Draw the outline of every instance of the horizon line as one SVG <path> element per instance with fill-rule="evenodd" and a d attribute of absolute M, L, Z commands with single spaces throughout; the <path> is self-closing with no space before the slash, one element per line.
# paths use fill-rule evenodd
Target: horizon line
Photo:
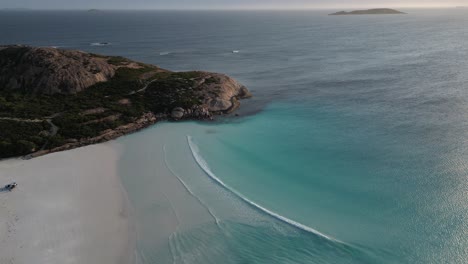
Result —
<path fill-rule="evenodd" d="M 451 9 L 468 7 L 468 6 L 404 6 L 398 7 L 393 7 L 326 7 L 295 7 L 291 8 L 277 7 L 264 7 L 242 8 L 83 8 L 44 8 L 4 7 L 0 7 L 0 10 L 7 11 L 87 11 L 91 10 L 102 11 L 283 11 L 293 11 L 316 10 L 344 10 L 371 9 L 390 8 L 394 9 L 398 8 L 405 9 Z"/>

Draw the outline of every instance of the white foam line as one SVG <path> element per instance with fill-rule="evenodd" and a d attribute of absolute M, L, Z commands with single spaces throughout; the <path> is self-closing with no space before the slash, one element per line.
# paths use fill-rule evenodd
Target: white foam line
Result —
<path fill-rule="evenodd" d="M 281 215 L 267 209 L 259 205 L 245 197 L 234 189 L 230 187 L 222 181 L 212 172 L 207 163 L 201 156 L 199 152 L 198 146 L 193 142 L 191 136 L 187 135 L 187 140 L 193 156 L 198 164 L 206 173 L 209 176 L 216 182 L 226 189 L 234 194 L 250 205 L 279 220 L 293 226 L 305 231 L 309 232 L 327 239 L 336 242 L 343 244 L 347 244 L 346 243 L 327 235 L 307 226 L 285 217 Z"/>
<path fill-rule="evenodd" d="M 208 213 L 212 216 L 215 221 L 217 226 L 219 227 L 219 224 L 220 220 L 218 219 L 207 205 L 206 203 L 202 201 L 199 197 L 194 194 L 193 192 L 188 186 L 172 169 L 169 165 L 167 161 L 166 154 L 166 145 L 163 146 L 164 157 L 164 161 L 166 166 L 171 173 L 172 174 L 176 177 L 181 184 L 182 184 L 189 194 L 199 201 L 200 204 L 207 209 Z"/>
<path fill-rule="evenodd" d="M 168 241 L 170 252 L 172 256 L 172 261 L 173 259 L 172 263 L 175 264 L 176 259 L 175 256 L 174 250 L 173 247 L 175 247 L 171 244 L 173 244 L 172 242 L 172 238 L 174 234 L 174 232 L 169 236 Z"/>
<path fill-rule="evenodd" d="M 173 240 L 175 244 L 176 250 L 178 253 L 178 255 L 176 255 L 176 259 L 180 259 L 181 264 L 182 263 L 186 263 L 184 259 L 184 256 L 182 251 L 180 247 L 180 244 L 178 240 L 178 235 L 175 231 L 173 238 Z"/>
<path fill-rule="evenodd" d="M 174 214 L 176 218 L 177 224 L 177 230 L 179 227 L 180 223 L 181 223 L 178 215 L 171 201 L 168 197 L 164 192 L 163 193 L 162 191 L 163 195 L 168 202 L 172 211 Z"/>

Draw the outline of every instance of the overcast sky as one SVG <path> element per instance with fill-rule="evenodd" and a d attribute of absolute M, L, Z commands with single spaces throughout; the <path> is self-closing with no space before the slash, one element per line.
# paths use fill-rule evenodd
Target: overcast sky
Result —
<path fill-rule="evenodd" d="M 205 9 L 209 8 L 214 9 L 251 9 L 274 8 L 286 8 L 290 9 L 303 8 L 340 8 L 375 7 L 428 7 L 468 5 L 468 0 L 0 0 L 0 8 L 22 8 L 45 9 L 88 9 L 92 8 L 109 9 Z"/>

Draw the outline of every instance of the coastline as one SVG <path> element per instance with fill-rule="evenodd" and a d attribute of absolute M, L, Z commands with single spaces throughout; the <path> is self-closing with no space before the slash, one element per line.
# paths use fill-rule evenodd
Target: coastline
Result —
<path fill-rule="evenodd" d="M 51 149 L 41 150 L 24 156 L 24 159 L 28 159 L 35 158 L 46 155 L 52 153 L 60 152 L 91 145 L 103 143 L 114 140 L 120 137 L 134 133 L 149 127 L 155 124 L 159 121 L 157 116 L 152 113 L 145 113 L 143 116 L 131 123 L 120 126 L 114 129 L 110 129 L 104 133 L 96 137 L 80 139 L 79 141 L 70 143 Z"/>
<path fill-rule="evenodd" d="M 155 162 L 161 165 L 147 174 L 163 183 L 161 193 L 155 194 L 149 189 L 147 200 L 164 208 L 172 208 L 153 215 L 152 208 L 143 213 L 158 227 L 156 231 L 141 230 L 142 220 L 138 206 L 134 210 L 130 205 L 135 197 L 131 187 L 139 182 L 144 175 L 139 172 L 135 181 L 135 166 L 121 167 L 123 152 L 127 153 L 127 146 L 119 142 L 100 144 L 147 128 L 160 121 L 198 120 L 202 121 L 213 120 L 215 116 L 230 114 L 241 106 L 239 100 L 252 97 L 247 88 L 227 75 L 207 72 L 168 72 L 155 66 L 138 63 L 119 57 L 107 57 L 75 51 L 13 46 L 1 49 L 5 58 L 15 65 L 10 77 L 15 79 L 21 69 L 20 64 L 31 65 L 29 58 L 47 62 L 42 79 L 64 81 L 62 76 L 71 76 L 61 87 L 71 88 L 66 91 L 56 91 L 56 85 L 45 91 L 12 99 L 11 105 L 25 105 L 29 107 L 26 116 L 16 117 L 16 108 L 9 109 L 9 116 L 3 118 L 6 139 L 0 145 L 0 156 L 4 158 L 22 156 L 16 159 L 0 160 L 0 186 L 12 182 L 17 182 L 18 186 L 12 193 L 4 190 L 0 193 L 0 237 L 0 263 L 117 263 L 124 264 L 146 262 L 146 253 L 140 254 L 140 235 L 161 249 L 174 241 L 178 232 L 196 225 L 210 223 L 214 216 L 200 202 L 167 165 L 165 145 L 160 146 L 160 152 L 147 155 L 148 164 Z M 75 54 L 79 61 L 68 61 L 77 68 L 58 73 L 54 69 L 71 57 L 66 55 Z M 95 83 L 95 70 L 88 68 L 87 60 L 93 60 L 96 67 L 106 74 Z M 41 102 L 39 107 L 20 103 L 31 98 Z M 11 60 L 10 51 L 25 60 Z M 171 252 L 173 260 L 177 257 L 170 244 Z M 76 91 L 80 95 L 63 97 Z M 75 80 L 79 80 L 83 86 L 76 87 Z M 173 189 L 171 193 L 164 194 L 166 188 Z M 34 74 L 33 82 L 39 81 Z M 62 109 L 62 105 L 67 105 L 67 109 Z M 165 144 L 160 139 L 157 144 Z M 188 217 L 178 217 L 179 213 Z M 54 97 L 55 92 L 62 95 Z"/>
<path fill-rule="evenodd" d="M 0 120 L 3 131 L 0 143 L 0 158 L 23 156 L 31 158 L 51 153 L 107 141 L 142 129 L 162 120 L 212 120 L 214 116 L 231 113 L 241 106 L 239 100 L 251 97 L 249 90 L 239 82 L 224 74 L 200 71 L 174 72 L 162 69 L 157 66 L 134 61 L 121 57 L 113 57 L 88 53 L 81 51 L 19 45 L 0 46 L 0 67 L 5 68 L 0 77 L 0 99 L 6 105 L 2 109 Z M 12 96 L 20 90 L 25 92 L 18 96 Z"/>
<path fill-rule="evenodd" d="M 118 173 L 118 162 L 122 151 L 115 142 L 111 144 L 100 144 L 53 154 L 29 160 L 12 159 L 0 161 L 0 179 L 2 184 L 15 180 L 18 184 L 18 188 L 11 192 L 5 191 L 0 192 L 0 263 L 7 263 L 122 263 L 135 263 L 135 251 L 136 235 L 132 212 L 128 198 Z"/>
<path fill-rule="evenodd" d="M 328 13 L 342 10 L 337 6 L 334 10 L 201 12 L 197 11 L 175 12 L 170 10 L 105 12 L 95 15 L 80 11 L 43 11 L 24 13 L 2 13 L 0 32 L 5 38 L 3 44 L 20 42 L 60 49 L 75 49 L 96 54 L 119 55 L 176 71 L 199 70 L 226 73 L 243 83 L 256 94 L 252 100 L 243 101 L 240 110 L 212 122 L 173 122 L 170 117 L 175 108 L 191 109 L 178 103 L 162 111 L 168 116 L 152 126 L 105 143 L 124 151 L 118 161 L 118 172 L 131 204 L 129 222 L 135 221 L 136 250 L 137 264 L 219 264 L 381 263 L 468 263 L 468 121 L 465 116 L 468 111 L 468 61 L 463 56 L 468 50 L 466 9 L 446 8 L 403 8 L 408 15 L 365 15 L 330 17 Z M 143 88 L 153 80 L 144 75 L 141 83 L 120 86 L 100 84 L 94 93 L 52 97 L 29 95 L 25 99 L 4 95 L 12 110 L 2 115 L 0 135 L 11 127 L 11 140 L 0 141 L 16 143 L 18 135 L 31 135 L 24 139 L 37 146 L 14 156 L 19 157 L 44 148 L 53 148 L 97 137 L 103 132 L 133 122 L 149 109 L 137 107 L 142 102 L 158 102 L 162 100 L 147 100 Z M 243 200 L 239 195 L 272 212 L 347 244 L 339 243 L 288 224 Z M 0 241 L 8 237 L 2 233 L 16 218 L 2 210 L 3 199 L 18 194 L 0 192 Z M 54 236 L 41 236 L 27 230 L 30 240 L 43 239 L 53 242 Z M 36 118 L 50 119 L 59 129 L 56 136 L 49 122 L 32 122 Z M 191 153 L 186 137 L 191 136 L 200 153 Z M 9 240 L 20 254 L 30 254 L 15 242 L 25 236 Z M 0 249 L 0 264 L 13 264 L 1 254 L 8 250 Z M 32 218 L 27 223 L 37 229 L 45 228 Z M 210 172 L 230 188 L 224 188 L 210 177 Z M 120 255 L 131 254 L 133 244 L 129 244 Z M 86 152 L 100 162 L 99 152 Z M 0 187 L 14 180 L 0 178 Z M 49 170 L 42 163 L 36 174 Z M 69 254 L 73 251 L 57 250 L 54 254 Z M 19 182 L 18 191 L 24 191 L 25 182 Z M 177 84 L 176 79 L 168 78 L 166 84 Z M 0 160 L 0 175 L 6 169 Z M 6 106 L 0 95 L 1 111 Z M 119 95 L 107 98 L 108 91 Z M 186 81 L 185 74 L 174 74 Z M 29 264 L 16 259 L 15 264 Z M 66 240 L 76 240 L 71 234 Z M 87 248 L 77 254 L 87 254 Z M 175 117 L 183 112 L 177 109 Z"/>

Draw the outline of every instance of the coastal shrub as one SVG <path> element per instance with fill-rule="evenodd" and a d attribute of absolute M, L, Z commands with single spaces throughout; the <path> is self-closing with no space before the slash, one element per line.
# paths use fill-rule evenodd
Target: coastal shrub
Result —
<path fill-rule="evenodd" d="M 214 84 L 218 83 L 218 80 L 214 77 L 209 77 L 211 78 L 207 78 L 205 81 L 206 84 Z"/>
<path fill-rule="evenodd" d="M 36 150 L 38 146 L 32 142 L 25 140 L 19 140 L 16 142 L 17 146 L 16 150 L 20 152 L 21 154 L 22 155 L 27 154 L 31 152 Z"/>
<path fill-rule="evenodd" d="M 162 112 L 168 112 L 177 107 L 188 108 L 201 103 L 197 97 L 194 89 L 195 83 L 193 79 L 201 75 L 197 72 L 190 72 L 186 73 L 172 73 L 161 79 L 152 82 L 148 87 L 145 94 L 145 103 L 150 110 L 157 113 Z"/>
<path fill-rule="evenodd" d="M 111 57 L 107 60 L 109 64 L 120 66 L 120 65 L 124 65 L 129 62 L 129 60 L 123 57 L 119 56 L 114 56 L 112 57 Z"/>
<path fill-rule="evenodd" d="M 47 133 L 43 133 L 49 131 L 50 125 L 46 122 L 21 122 L 9 120 L 0 120 L 0 158 L 4 158 L 28 154 L 33 151 L 38 149 L 47 142 Z"/>
<path fill-rule="evenodd" d="M 144 66 L 144 67 L 136 69 L 132 68 L 127 68 L 123 67 L 118 69 L 116 72 L 114 77 L 115 81 L 130 80 L 137 80 L 141 77 L 140 76 L 151 71 L 155 70 L 155 68 L 154 67 L 150 67 Z"/>
<path fill-rule="evenodd" d="M 5 158 L 12 157 L 17 155 L 21 155 L 17 149 L 15 145 L 8 141 L 0 141 L 0 158 Z"/>
<path fill-rule="evenodd" d="M 50 129 L 50 125 L 46 122 L 20 122 L 12 120 L 0 120 L 0 140 L 7 139 L 16 140 L 20 140 L 25 138 L 25 137 L 29 138 L 37 136 L 43 131 L 47 131 Z"/>
<path fill-rule="evenodd" d="M 10 117 L 24 119 L 46 119 L 54 116 L 52 121 L 59 129 L 56 135 L 51 136 L 47 133 L 50 129 L 50 125 L 46 122 L 19 122 L 8 120 L 0 120 L 0 158 L 23 155 L 44 147 L 48 149 L 55 148 L 74 140 L 98 136 L 105 130 L 114 128 L 132 122 L 146 112 L 167 113 L 176 107 L 189 108 L 202 102 L 194 89 L 195 79 L 200 77 L 200 72 L 156 72 L 156 68 L 141 64 L 142 68 L 134 69 L 124 67 L 117 70 L 115 76 L 107 82 L 98 83 L 75 95 L 37 95 L 16 91 L 10 91 L 0 90 L 0 117 Z M 106 112 L 86 115 L 82 115 L 83 111 L 97 108 L 106 108 Z M 126 62 L 121 58 L 116 57 L 108 59 L 116 64 Z M 116 120 L 100 120 L 111 115 L 118 116 Z M 124 99 L 129 102 L 124 104 L 119 101 Z M 140 90 L 149 84 L 146 90 Z M 145 74 L 145 81 L 140 77 Z"/>
<path fill-rule="evenodd" d="M 56 135 L 54 136 L 48 137 L 48 142 L 46 147 L 49 149 L 52 149 L 63 145 L 68 141 L 60 135 Z"/>
<path fill-rule="evenodd" d="M 38 146 L 32 142 L 24 140 L 20 140 L 20 141 L 13 142 L 5 141 L 0 141 L 0 159 L 7 158 L 24 155 L 28 154 L 38 149 Z"/>

